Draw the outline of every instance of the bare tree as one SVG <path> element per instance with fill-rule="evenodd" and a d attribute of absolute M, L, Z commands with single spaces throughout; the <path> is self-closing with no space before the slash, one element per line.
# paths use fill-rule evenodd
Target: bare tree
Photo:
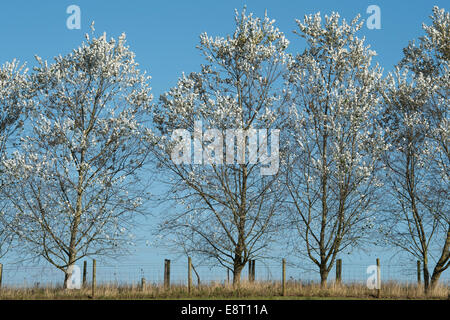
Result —
<path fill-rule="evenodd" d="M 327 278 L 337 256 L 341 251 L 357 245 L 364 235 L 364 229 L 373 225 L 373 216 L 380 180 L 377 172 L 379 168 L 378 157 L 384 146 L 380 127 L 377 120 L 380 109 L 379 85 L 381 74 L 379 67 L 370 65 L 374 54 L 356 34 L 362 25 L 357 16 L 349 25 L 345 20 L 341 20 L 336 12 L 330 16 L 326 16 L 323 25 L 320 14 L 305 16 L 303 21 L 297 21 L 300 36 L 306 39 L 307 46 L 304 52 L 298 55 L 290 67 L 290 79 L 294 101 L 289 124 L 291 149 L 285 170 L 285 181 L 288 188 L 288 199 L 291 227 L 298 231 L 294 236 L 295 251 L 303 255 L 319 268 L 322 286 L 327 286 Z"/>
<path fill-rule="evenodd" d="M 435 288 L 441 275 L 449 266 L 450 255 L 449 174 L 449 126 L 448 115 L 450 75 L 449 68 L 450 14 L 434 7 L 431 26 L 424 26 L 427 36 L 420 38 L 418 47 L 413 41 L 404 51 L 405 55 L 395 74 L 390 76 L 390 85 L 386 95 L 386 114 L 385 118 L 386 136 L 391 146 L 384 158 L 387 170 L 387 179 L 395 203 L 390 203 L 388 210 L 390 214 L 385 222 L 389 225 L 385 235 L 389 243 L 404 250 L 421 261 L 423 266 L 424 288 L 426 293 Z M 430 276 L 430 260 L 435 260 L 435 265 Z"/>
<path fill-rule="evenodd" d="M 56 57 L 51 65 L 37 57 L 39 66 L 34 69 L 33 84 L 37 91 L 35 99 L 39 108 L 32 113 L 28 125 L 30 129 L 10 158 L 3 161 L 5 185 L 2 191 L 8 205 L 5 211 L 9 230 L 16 233 L 23 256 L 44 259 L 65 273 L 64 287 L 70 278 L 72 267 L 78 260 L 86 256 L 119 254 L 125 243 L 132 241 L 130 234 L 133 218 L 140 208 L 145 197 L 140 171 L 149 153 L 144 123 L 150 116 L 151 97 L 146 75 L 141 73 L 134 59 L 134 55 L 125 44 L 125 34 L 117 39 L 106 40 L 106 35 L 91 38 L 87 35 L 87 42 L 68 55 Z"/>
<path fill-rule="evenodd" d="M 278 155 L 278 126 L 281 125 L 286 101 L 282 86 L 285 63 L 289 57 L 285 52 L 289 42 L 266 15 L 262 20 L 244 12 L 236 14 L 236 30 L 233 35 L 226 38 L 212 38 L 202 33 L 199 48 L 207 60 L 201 71 L 180 78 L 177 85 L 161 97 L 155 121 L 160 131 L 161 147 L 156 155 L 168 192 L 162 199 L 171 201 L 173 205 L 166 213 L 159 232 L 170 238 L 176 245 L 190 253 L 213 259 L 225 267 L 233 270 L 233 284 L 239 286 L 241 272 L 248 260 L 263 252 L 274 237 L 282 187 L 277 181 L 279 160 Z M 174 161 L 174 153 L 178 159 L 179 150 L 184 150 L 182 158 L 187 161 Z M 194 156 L 191 160 L 191 133 L 193 133 Z M 266 152 L 271 138 L 271 156 Z M 237 151 L 237 162 L 233 161 Z"/>

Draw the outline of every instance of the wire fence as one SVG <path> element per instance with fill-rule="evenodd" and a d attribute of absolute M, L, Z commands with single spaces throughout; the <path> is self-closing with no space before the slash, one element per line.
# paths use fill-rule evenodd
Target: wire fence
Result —
<path fill-rule="evenodd" d="M 97 285 L 132 286 L 139 285 L 143 277 L 149 285 L 164 285 L 165 266 L 163 261 L 159 264 L 154 263 L 148 264 L 126 264 L 104 265 L 97 263 L 96 270 L 96 281 Z M 2 286 L 7 287 L 25 288 L 36 287 L 58 287 L 63 285 L 64 273 L 52 266 L 22 266 L 4 265 L 2 275 Z M 193 264 L 196 272 L 192 271 L 192 279 L 194 286 L 199 280 L 202 285 L 214 283 L 226 284 L 232 281 L 233 276 L 231 271 L 216 265 L 197 265 Z M 408 284 L 417 283 L 417 266 L 405 264 L 380 264 L 381 282 L 387 282 L 391 281 Z M 317 270 L 310 266 L 295 265 L 288 262 L 286 266 L 286 281 L 293 281 L 307 284 L 320 282 L 320 276 Z M 366 283 L 371 274 L 368 264 L 342 263 L 341 279 L 342 283 Z M 282 278 L 282 263 L 267 262 L 255 260 L 255 281 L 266 282 L 279 282 Z M 188 262 L 180 260 L 171 261 L 170 270 L 170 284 L 175 285 L 187 285 L 188 279 Z M 440 284 L 450 285 L 450 271 L 444 271 L 440 278 Z M 88 260 L 86 271 L 86 279 L 89 283 L 92 278 L 92 260 Z M 242 269 L 241 281 L 249 281 L 249 267 Z M 330 272 L 328 278 L 330 282 L 336 280 L 336 266 Z M 82 279 L 84 266 L 82 261 L 78 267 Z"/>

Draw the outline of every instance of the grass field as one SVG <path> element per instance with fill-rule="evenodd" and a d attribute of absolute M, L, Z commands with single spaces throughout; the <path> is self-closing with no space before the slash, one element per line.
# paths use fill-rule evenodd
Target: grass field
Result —
<path fill-rule="evenodd" d="M 233 299 L 255 300 L 280 299 L 377 299 L 375 290 L 369 290 L 364 284 L 345 284 L 339 285 L 331 284 L 324 290 L 317 284 L 288 283 L 286 289 L 286 296 L 281 296 L 281 284 L 272 282 L 256 282 L 254 283 L 243 283 L 239 289 L 235 289 L 231 286 L 222 284 L 211 284 L 193 288 L 190 294 L 185 286 L 175 285 L 166 290 L 163 286 L 147 285 L 144 289 L 138 286 L 125 286 L 99 285 L 96 289 L 94 299 L 128 300 L 133 299 L 168 299 L 172 300 L 179 299 L 216 299 L 220 300 Z M 44 300 L 79 299 L 92 299 L 92 291 L 90 287 L 79 290 L 65 290 L 61 288 L 30 288 L 26 289 L 10 288 L 1 288 L 0 293 L 0 299 L 30 300 L 35 299 Z M 382 284 L 381 299 L 435 299 L 446 300 L 450 298 L 450 286 L 440 285 L 426 296 L 423 292 L 423 288 L 416 285 L 402 284 L 391 282 Z"/>

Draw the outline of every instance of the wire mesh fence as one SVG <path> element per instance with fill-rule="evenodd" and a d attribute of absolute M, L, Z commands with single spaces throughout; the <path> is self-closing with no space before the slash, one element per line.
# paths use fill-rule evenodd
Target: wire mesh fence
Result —
<path fill-rule="evenodd" d="M 124 264 L 104 265 L 97 263 L 96 270 L 96 281 L 97 285 L 130 286 L 140 285 L 143 277 L 148 285 L 164 285 L 165 268 L 164 261 L 160 263 L 142 264 Z M 62 286 L 64 278 L 64 273 L 52 266 L 4 265 L 2 275 L 2 286 L 22 288 L 39 287 L 55 287 Z M 216 265 L 198 265 L 194 265 L 194 270 L 192 274 L 192 281 L 194 285 L 198 284 L 207 285 L 213 283 L 220 283 L 225 284 L 232 281 L 233 275 L 231 271 Z M 380 268 L 381 278 L 383 282 L 393 281 L 399 283 L 417 283 L 417 266 L 405 264 L 381 264 Z M 286 267 L 286 281 L 292 281 L 304 283 L 315 283 L 320 282 L 320 276 L 317 270 L 310 266 L 288 263 Z M 368 264 L 342 263 L 341 279 L 342 283 L 366 283 L 371 274 Z M 282 278 L 282 268 L 281 263 L 256 261 L 254 281 L 265 282 L 279 282 Z M 170 268 L 170 283 L 174 285 L 187 285 L 188 279 L 188 262 L 181 260 L 171 261 Z M 92 278 L 92 260 L 87 260 L 85 272 L 83 262 L 77 264 L 81 280 L 84 272 L 88 284 Z M 440 284 L 450 285 L 450 273 L 446 271 L 441 275 Z M 242 281 L 249 281 L 249 268 L 243 268 L 241 275 Z M 336 280 L 336 267 L 332 268 L 328 277 L 329 282 Z"/>

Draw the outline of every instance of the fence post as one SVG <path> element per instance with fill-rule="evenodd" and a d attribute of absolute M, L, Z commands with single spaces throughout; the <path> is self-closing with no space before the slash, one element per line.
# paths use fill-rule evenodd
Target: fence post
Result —
<path fill-rule="evenodd" d="M 342 274 L 342 261 L 341 259 L 337 259 L 336 262 L 336 284 L 340 285 L 341 284 Z"/>
<path fill-rule="evenodd" d="M 97 260 L 93 259 L 93 268 L 92 273 L 93 271 L 92 278 L 92 295 L 93 299 L 95 297 L 96 283 L 96 261 Z"/>
<path fill-rule="evenodd" d="M 377 298 L 380 298 L 381 296 L 381 275 L 380 266 L 380 262 L 379 258 L 376 259 L 377 271 Z"/>
<path fill-rule="evenodd" d="M 146 287 L 146 280 L 143 276 L 141 279 L 141 290 L 144 291 Z"/>
<path fill-rule="evenodd" d="M 83 274 L 82 287 L 84 288 L 86 287 L 87 267 L 87 261 L 84 261 L 83 268 Z"/>
<path fill-rule="evenodd" d="M 248 280 L 250 284 L 252 281 L 252 261 L 254 261 L 250 259 L 248 262 Z"/>
<path fill-rule="evenodd" d="M 189 295 L 191 293 L 192 285 L 192 262 L 191 257 L 188 257 L 188 291 Z"/>
<path fill-rule="evenodd" d="M 170 260 L 166 259 L 165 258 L 164 273 L 164 288 L 166 289 L 170 288 Z"/>
<path fill-rule="evenodd" d="M 282 296 L 285 296 L 286 294 L 286 261 L 283 257 L 282 262 Z"/>
<path fill-rule="evenodd" d="M 230 270 L 231 269 L 227 268 L 227 283 L 229 286 L 230 282 Z"/>
<path fill-rule="evenodd" d="M 420 287 L 421 283 L 421 264 L 420 260 L 417 260 L 417 278 L 418 284 Z"/>
<path fill-rule="evenodd" d="M 2 276 L 3 268 L 3 264 L 0 264 L 0 289 L 2 285 Z"/>
<path fill-rule="evenodd" d="M 256 281 L 255 280 L 255 266 L 256 260 L 253 260 L 252 265 L 252 282 Z"/>

